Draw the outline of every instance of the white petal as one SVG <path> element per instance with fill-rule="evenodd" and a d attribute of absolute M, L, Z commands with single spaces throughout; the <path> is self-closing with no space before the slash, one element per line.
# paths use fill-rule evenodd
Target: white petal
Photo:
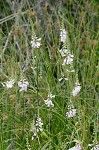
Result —
<path fill-rule="evenodd" d="M 66 116 L 69 118 L 74 117 L 76 114 L 76 109 L 73 109 L 68 112 L 66 112 Z"/>
<path fill-rule="evenodd" d="M 73 89 L 72 93 L 74 97 L 77 96 L 81 89 L 81 86 L 77 85 L 79 86 L 77 86 Z"/>

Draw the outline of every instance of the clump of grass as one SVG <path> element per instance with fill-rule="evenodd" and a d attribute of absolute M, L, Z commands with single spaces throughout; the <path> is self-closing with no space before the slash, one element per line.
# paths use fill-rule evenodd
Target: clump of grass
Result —
<path fill-rule="evenodd" d="M 99 146 L 98 142 L 99 138 L 98 135 L 99 131 L 98 122 L 98 117 L 99 113 L 98 111 L 99 105 L 98 98 L 98 75 L 99 71 L 98 56 L 98 47 L 97 40 L 98 42 L 97 21 L 97 8 L 95 11 L 96 1 L 82 1 L 78 4 L 71 1 L 64 5 L 62 13 L 57 13 L 54 19 L 58 22 L 58 32 L 55 37 L 53 24 L 48 24 L 51 42 L 46 38 L 46 34 L 42 33 L 41 24 L 37 20 L 36 12 L 31 9 L 32 5 L 31 3 L 21 4 L 21 11 L 14 13 L 13 10 L 9 9 L 3 14 L 5 18 L 1 19 L 0 38 L 1 36 L 0 44 L 1 42 L 0 51 L 0 93 L 0 114 L 1 118 L 0 123 L 0 150 L 11 149 L 35 150 L 39 149 L 44 150 L 46 149 L 67 150 L 73 147 L 77 149 L 88 150 Z M 7 7 L 5 2 L 3 2 L 4 9 Z M 73 14 L 72 8 L 76 12 Z M 83 10 L 86 6 L 86 11 Z M 77 9 L 74 8 L 76 4 Z"/>

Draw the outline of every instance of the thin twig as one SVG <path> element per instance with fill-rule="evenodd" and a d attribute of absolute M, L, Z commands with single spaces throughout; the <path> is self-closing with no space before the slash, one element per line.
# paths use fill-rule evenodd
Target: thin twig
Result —
<path fill-rule="evenodd" d="M 8 37 L 5 44 L 3 49 L 3 53 L 4 53 L 7 47 L 9 40 L 10 37 L 12 33 L 12 30 L 11 30 L 8 35 Z"/>
<path fill-rule="evenodd" d="M 16 14 L 15 13 L 12 17 L 8 18 L 6 18 L 6 17 L 1 20 L 0 19 L 0 24 L 1 24 L 14 18 L 18 15 Z"/>
<path fill-rule="evenodd" d="M 27 11 L 23 12 L 15 13 L 6 17 L 2 19 L 0 19 L 0 24 L 1 24 L 7 21 L 11 20 L 16 17 L 16 16 L 20 14 L 23 15 L 27 13 Z"/>

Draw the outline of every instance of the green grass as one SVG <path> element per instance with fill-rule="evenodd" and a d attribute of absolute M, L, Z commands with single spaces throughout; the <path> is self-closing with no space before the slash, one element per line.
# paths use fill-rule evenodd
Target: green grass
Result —
<path fill-rule="evenodd" d="M 68 39 L 66 45 L 74 56 L 74 59 L 72 69 L 75 69 L 75 73 L 69 73 L 65 71 L 71 67 L 67 65 L 62 67 L 63 59 L 58 51 L 62 45 L 58 34 L 57 38 L 53 33 L 52 30 L 53 25 L 48 24 L 49 32 L 52 43 L 48 44 L 44 38 L 40 25 L 36 20 L 36 14 L 29 8 L 33 7 L 28 2 L 23 9 L 16 16 L 11 9 L 7 7 L 7 3 L 3 1 L 2 6 L 3 17 L 0 21 L 0 92 L 0 150 L 68 150 L 77 143 L 81 145 L 82 150 L 91 150 L 92 147 L 89 147 L 88 144 L 93 144 L 94 147 L 99 142 L 99 92 L 98 88 L 99 84 L 99 64 L 98 60 L 99 56 L 98 39 L 99 32 L 98 31 L 98 25 L 97 21 L 98 15 L 98 2 L 85 0 L 79 2 L 79 6 L 71 0 L 64 6 L 62 14 L 57 14 L 54 19 L 56 19 L 57 28 L 60 28 L 62 24 L 65 27 L 68 34 Z M 43 131 L 38 133 L 36 137 L 32 141 L 33 131 L 33 127 L 35 127 L 36 121 L 39 116 L 42 120 L 43 124 Z M 40 36 L 42 45 L 37 49 L 33 49 L 31 46 L 31 39 L 34 32 L 39 38 Z M 24 78 L 30 83 L 26 92 L 19 92 L 18 81 L 23 78 Z M 65 115 L 71 102 L 77 110 L 76 116 L 69 118 Z M 77 77 L 81 86 L 81 90 L 76 97 L 72 97 L 72 91 L 74 88 Z M 43 101 L 47 99 L 50 92 L 56 97 L 51 99 L 55 107 L 47 107 Z M 10 80 L 10 78 L 15 80 L 13 87 L 8 89 L 1 84 Z M 62 74 L 69 79 L 68 81 L 64 80 L 58 82 Z M 73 6 L 75 13 L 74 17 L 71 12 Z M 51 53 L 51 60 L 49 57 L 49 53 Z M 17 23 L 16 18 L 18 18 Z"/>

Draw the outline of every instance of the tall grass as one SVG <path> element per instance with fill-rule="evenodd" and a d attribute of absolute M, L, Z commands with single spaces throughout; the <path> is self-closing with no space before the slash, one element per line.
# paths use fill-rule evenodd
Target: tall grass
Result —
<path fill-rule="evenodd" d="M 99 94 L 98 87 L 99 83 L 98 79 L 99 75 L 98 50 L 98 26 L 97 22 L 98 10 L 97 2 L 93 1 L 85 1 L 83 0 L 76 4 L 72 1 L 67 2 L 64 7 L 62 13 L 58 13 L 55 17 L 58 31 L 57 35 L 54 34 L 52 28 L 55 28 L 50 23 L 48 24 L 49 34 L 51 39 L 51 43 L 47 41 L 44 35 L 39 22 L 36 21 L 36 14 L 32 9 L 31 3 L 27 2 L 20 12 L 16 12 L 7 7 L 7 3 L 3 2 L 2 7 L 3 17 L 0 21 L 0 87 L 0 150 L 68 150 L 78 144 L 79 144 L 82 150 L 90 150 L 98 144 L 99 138 Z M 73 63 L 67 65 L 62 65 L 65 58 L 61 56 L 60 49 L 65 48 L 74 56 Z M 34 48 L 31 43 L 32 39 L 32 36 L 36 36 L 41 39 L 41 44 L 38 48 Z M 65 43 L 61 42 L 60 35 L 60 29 L 66 29 L 66 39 Z M 81 90 L 74 97 L 72 93 L 75 87 L 77 82 L 81 85 Z M 75 109 L 77 113 L 70 117 L 67 115 L 69 111 Z M 10 83 L 11 87 L 7 87 L 7 81 L 9 81 L 13 78 L 14 84 Z M 48 102 L 46 105 L 45 100 L 51 100 L 50 106 L 48 108 Z M 24 88 L 23 91 L 20 90 L 19 81 Z M 67 69 L 75 70 L 75 72 L 68 72 Z M 73 10 L 76 13 L 72 14 Z M 22 83 L 23 78 L 25 83 Z"/>

